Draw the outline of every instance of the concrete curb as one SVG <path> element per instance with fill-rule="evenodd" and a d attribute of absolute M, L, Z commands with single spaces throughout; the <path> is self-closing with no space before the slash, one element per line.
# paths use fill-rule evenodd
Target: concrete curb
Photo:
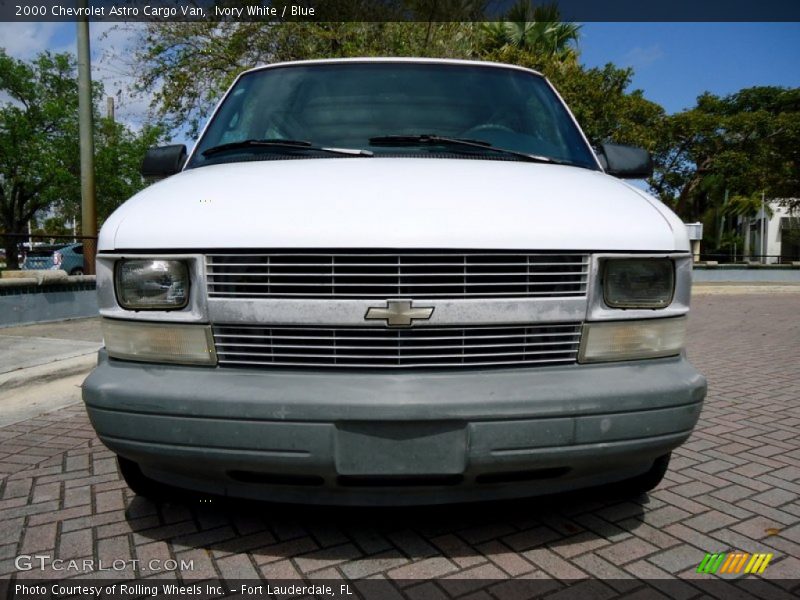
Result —
<path fill-rule="evenodd" d="M 96 366 L 97 356 L 97 351 L 92 351 L 82 355 L 55 361 L 47 364 L 24 368 L 0 375 L 0 389 L 4 393 L 23 386 L 34 385 L 39 385 L 82 374 L 87 374 Z M 1 403 L 4 394 L 0 394 Z"/>
<path fill-rule="evenodd" d="M 764 294 L 787 293 L 800 293 L 800 283 L 784 282 L 713 282 L 707 281 L 705 282 L 693 282 L 692 289 L 692 295 L 717 294 Z"/>

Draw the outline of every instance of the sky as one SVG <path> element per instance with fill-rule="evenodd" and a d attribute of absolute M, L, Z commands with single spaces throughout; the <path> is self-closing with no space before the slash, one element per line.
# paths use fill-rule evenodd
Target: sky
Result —
<path fill-rule="evenodd" d="M 586 23 L 581 28 L 580 48 L 582 62 L 588 66 L 601 66 L 608 62 L 635 69 L 632 88 L 643 90 L 646 98 L 662 105 L 669 114 L 693 107 L 697 96 L 706 91 L 719 95 L 731 94 L 743 88 L 759 85 L 800 87 L 800 23 Z"/>
<path fill-rule="evenodd" d="M 698 95 L 706 91 L 723 96 L 743 88 L 758 85 L 800 87 L 800 23 L 584 23 L 582 27 L 579 47 L 582 61 L 586 66 L 601 66 L 609 62 L 635 69 L 631 89 L 642 89 L 646 98 L 661 104 L 670 114 L 692 107 Z M 147 113 L 148 99 L 134 96 L 127 91 L 134 74 L 124 57 L 130 54 L 131 39 L 140 24 L 91 23 L 93 78 L 103 81 L 108 95 L 118 95 L 117 117 L 132 126 L 140 123 Z M 11 56 L 26 59 L 43 50 L 75 52 L 75 23 L 0 23 L 0 44 Z"/>

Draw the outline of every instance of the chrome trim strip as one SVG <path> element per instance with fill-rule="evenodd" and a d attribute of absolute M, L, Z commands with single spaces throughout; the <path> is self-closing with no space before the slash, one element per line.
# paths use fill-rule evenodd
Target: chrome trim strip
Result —
<path fill-rule="evenodd" d="M 345 300 L 337 299 L 222 299 L 213 297 L 208 299 L 208 313 L 210 321 L 215 324 L 246 324 L 356 326 L 387 328 L 383 321 L 369 321 L 364 319 L 367 310 L 375 305 L 375 299 Z M 587 302 L 585 297 L 495 299 L 450 299 L 415 297 L 414 304 L 420 306 L 432 306 L 436 308 L 428 321 L 414 321 L 413 329 L 439 325 L 542 324 L 549 323 L 582 322 L 586 317 Z"/>

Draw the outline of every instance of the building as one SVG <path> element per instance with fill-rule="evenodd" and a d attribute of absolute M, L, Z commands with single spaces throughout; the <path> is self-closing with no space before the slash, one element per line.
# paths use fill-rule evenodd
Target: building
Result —
<path fill-rule="evenodd" d="M 800 210 L 791 213 L 788 208 L 775 201 L 768 201 L 766 210 L 762 209 L 753 217 L 740 217 L 738 225 L 741 233 L 744 238 L 744 258 L 770 264 L 800 262 Z"/>

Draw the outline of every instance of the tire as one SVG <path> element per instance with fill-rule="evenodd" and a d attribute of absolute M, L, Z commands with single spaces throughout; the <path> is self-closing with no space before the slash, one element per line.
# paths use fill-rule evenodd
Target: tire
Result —
<path fill-rule="evenodd" d="M 654 462 L 650 470 L 640 475 L 620 483 L 627 494 L 634 495 L 642 495 L 656 488 L 662 481 L 668 469 L 671 453 L 658 457 Z"/>
<path fill-rule="evenodd" d="M 84 275 L 84 269 L 80 267 L 76 267 L 71 270 L 69 274 L 74 276 L 75 275 Z"/>
<path fill-rule="evenodd" d="M 138 464 L 121 456 L 117 456 L 117 461 L 120 473 L 131 490 L 138 495 L 153 500 L 163 500 L 174 495 L 174 490 L 169 486 L 158 482 L 145 476 L 142 472 Z"/>

